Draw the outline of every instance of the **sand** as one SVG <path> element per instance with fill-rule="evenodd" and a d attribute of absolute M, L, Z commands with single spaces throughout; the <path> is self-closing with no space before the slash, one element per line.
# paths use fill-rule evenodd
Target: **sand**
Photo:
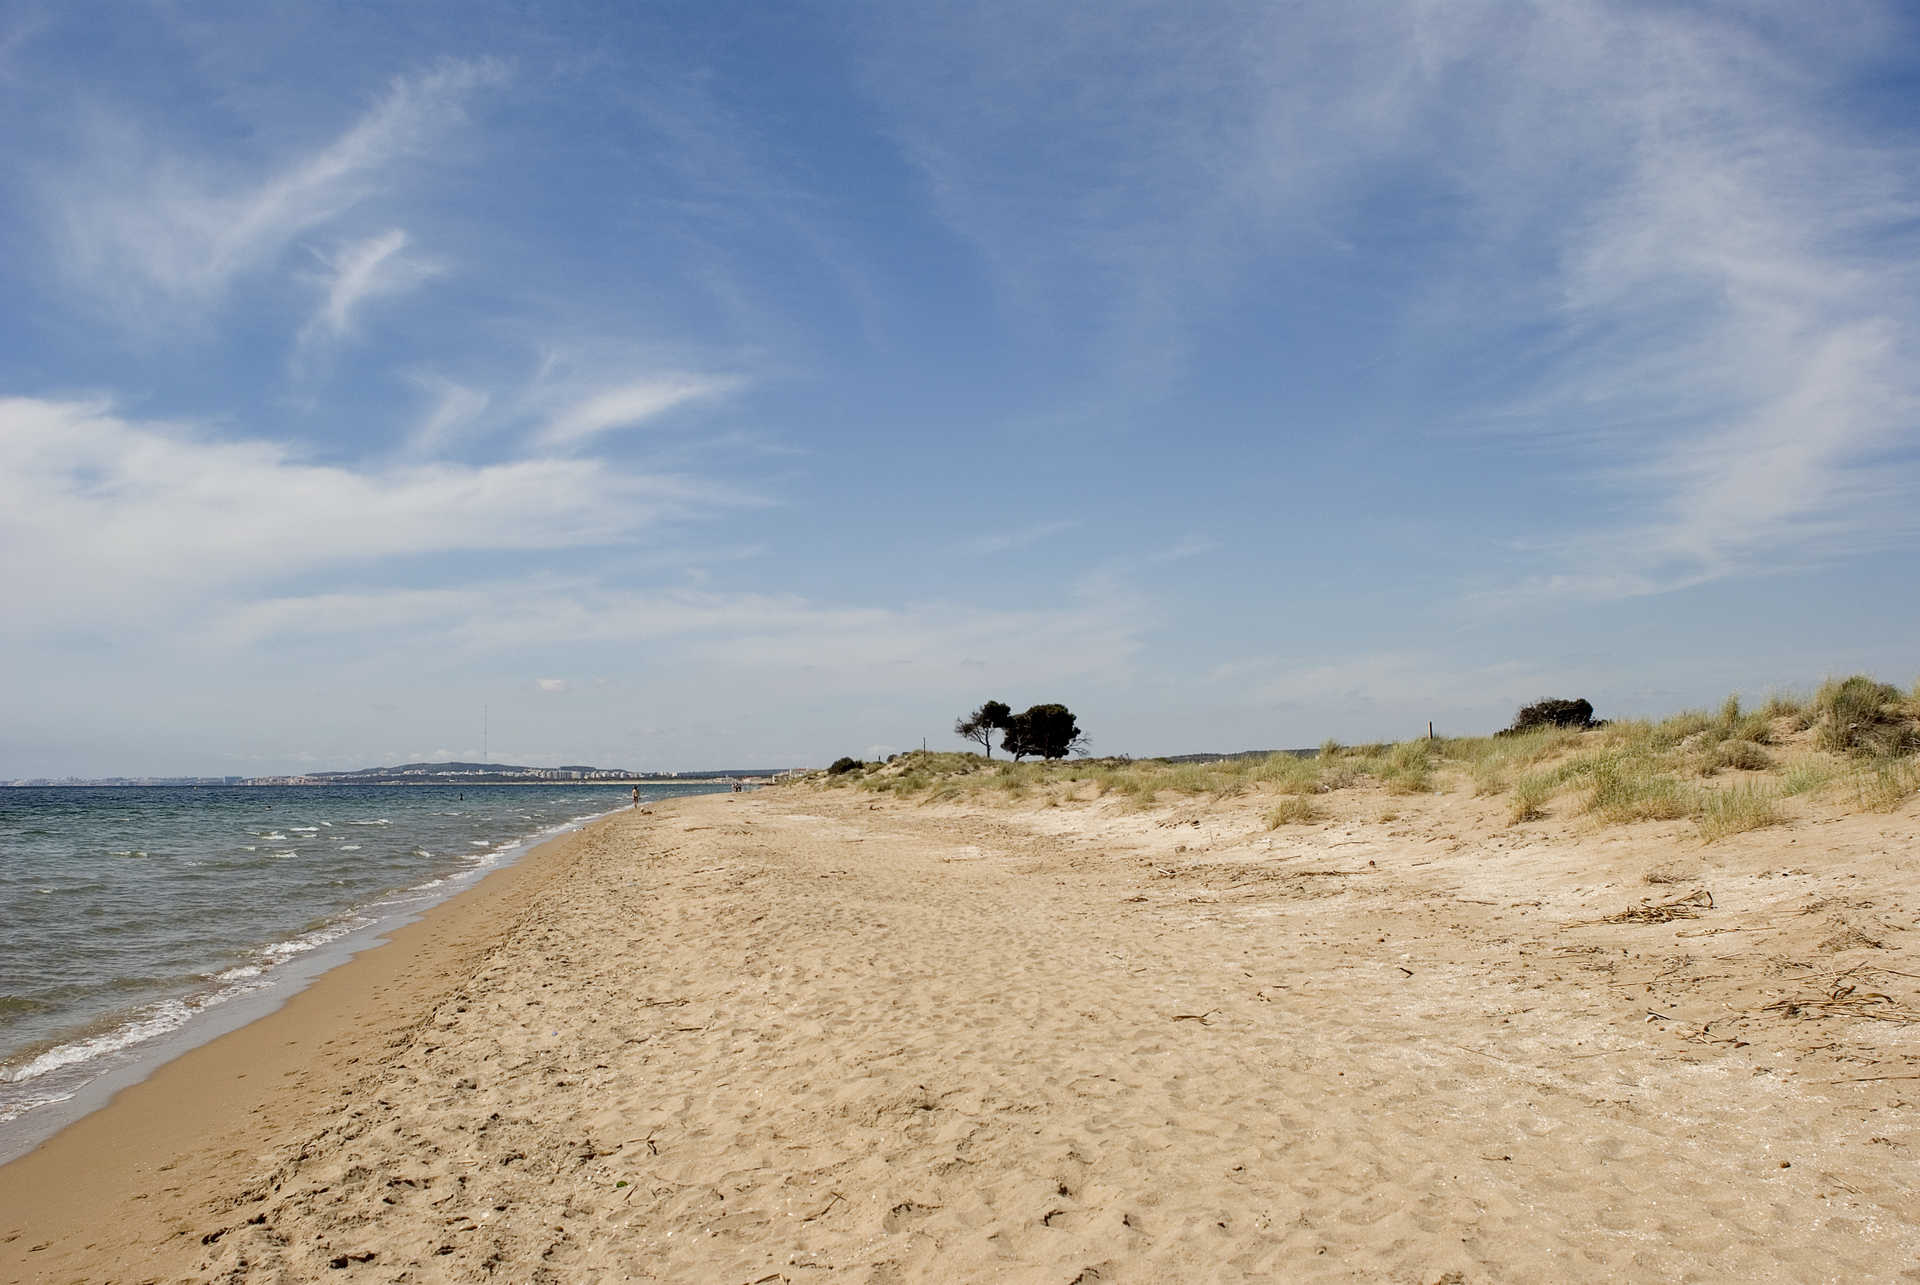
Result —
<path fill-rule="evenodd" d="M 1239 1281 L 1920 1280 L 1920 958 L 1920 811 L 1816 819 L 1703 845 L 1677 824 L 1508 826 L 1498 801 L 1344 791 L 1330 822 L 1268 831 L 1256 803 L 1230 801 L 1129 811 L 1118 801 L 911 804 L 852 791 L 787 787 L 630 810 L 554 843 L 319 983 L 277 1014 L 190 1054 L 0 1174 L 0 1278 L 69 1281 Z"/>

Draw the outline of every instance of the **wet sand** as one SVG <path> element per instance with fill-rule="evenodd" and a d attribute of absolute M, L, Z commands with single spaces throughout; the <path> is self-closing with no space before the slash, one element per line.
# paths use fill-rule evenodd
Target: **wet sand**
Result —
<path fill-rule="evenodd" d="M 423 1281 L 1221 1281 L 1920 1280 L 1920 1009 L 1920 820 L 1915 811 L 1796 824 L 1704 846 L 1659 823 L 1598 832 L 1505 824 L 1496 803 L 1455 794 L 1394 801 L 1346 791 L 1328 823 L 1270 831 L 1251 802 L 1126 809 L 1116 800 L 917 806 L 846 790 L 790 788 L 655 803 L 558 840 L 317 983 L 276 1015 L 195 1051 L 0 1173 L 0 1277 L 40 1280 Z"/>

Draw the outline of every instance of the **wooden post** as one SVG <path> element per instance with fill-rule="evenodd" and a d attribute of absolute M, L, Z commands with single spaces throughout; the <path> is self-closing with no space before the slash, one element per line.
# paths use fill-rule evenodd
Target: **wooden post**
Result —
<path fill-rule="evenodd" d="M 1432 741 L 1435 739 L 1434 726 L 1430 720 L 1429 725 L 1429 740 Z"/>

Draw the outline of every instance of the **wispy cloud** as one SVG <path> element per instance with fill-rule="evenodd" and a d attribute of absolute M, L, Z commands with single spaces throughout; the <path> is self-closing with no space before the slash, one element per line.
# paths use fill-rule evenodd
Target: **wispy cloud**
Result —
<path fill-rule="evenodd" d="M 1893 497 L 1911 493 L 1920 373 L 1912 228 L 1920 203 L 1920 159 L 1905 138 L 1850 117 L 1840 95 L 1887 43 L 1913 35 L 1897 12 L 1879 3 L 1849 3 L 1845 14 L 1614 5 L 1595 0 L 1518 7 L 1473 1 L 1337 11 L 1225 3 L 1171 25 L 1152 3 L 896 11 L 873 46 L 868 75 L 939 212 L 979 252 L 1015 316 L 1033 330 L 1078 337 L 1093 406 L 1169 389 L 1196 358 L 1195 335 L 1236 301 L 1244 268 L 1309 270 L 1367 340 L 1334 343 L 1427 386 L 1453 424 L 1492 424 L 1536 447 L 1535 467 L 1581 481 L 1595 503 L 1560 526 L 1569 536 L 1517 558 L 1515 578 L 1556 592 L 1643 593 L 1764 569 L 1782 559 L 1861 551 L 1913 526 Z M 1473 363 L 1477 388 L 1448 363 L 1457 353 Z"/>
<path fill-rule="evenodd" d="M 1012 530 L 992 533 L 967 540 L 960 545 L 961 552 L 980 556 L 986 556 L 1031 547 L 1075 528 L 1081 524 L 1073 520 L 1060 520 L 1035 524 Z"/>
<path fill-rule="evenodd" d="M 439 453 L 485 413 L 492 401 L 492 394 L 439 376 L 420 374 L 413 377 L 412 382 L 432 399 L 426 414 L 408 436 L 405 446 L 406 452 L 418 456 L 432 456 Z"/>
<path fill-rule="evenodd" d="M 488 551 L 535 551 L 623 545 L 665 522 L 713 515 L 763 502 L 737 488 L 695 477 L 630 472 L 590 458 L 516 460 L 476 467 L 431 462 L 359 469 L 307 462 L 283 444 L 260 439 L 214 440 L 181 427 L 122 419 L 105 404 L 16 399 L 0 399 L 0 548 L 35 550 L 34 557 L 9 558 L 0 574 L 0 590 L 12 606 L 5 620 L 32 633 L 57 625 L 119 619 L 136 606 L 175 617 L 192 613 L 211 594 L 258 588 L 312 573 L 435 554 Z"/>
<path fill-rule="evenodd" d="M 355 309 L 372 297 L 402 293 L 442 272 L 441 266 L 404 254 L 409 238 L 404 230 L 394 229 L 345 246 L 326 263 L 331 273 L 322 303 L 302 332 L 303 341 L 309 342 L 318 337 L 341 339 L 351 331 Z"/>
<path fill-rule="evenodd" d="M 461 120 L 466 100 L 478 89 L 502 82 L 505 68 L 495 61 L 447 62 L 424 74 L 395 78 L 384 95 L 350 127 L 319 148 L 283 160 L 263 176 L 248 173 L 228 161 L 172 151 L 172 142 L 98 104 L 90 111 L 75 165 L 48 173 L 41 196 L 68 274 L 97 297 L 114 305 L 120 319 L 151 324 L 214 306 L 237 277 L 273 264 L 296 239 L 339 218 L 404 179 L 400 165 Z M 352 306 L 352 286 L 340 295 L 342 325 Z M 370 281 L 377 258 L 363 263 L 363 283 Z"/>
<path fill-rule="evenodd" d="M 739 380 L 729 377 L 679 374 L 646 378 L 596 393 L 566 407 L 547 421 L 534 436 L 534 444 L 543 448 L 572 448 L 608 432 L 641 424 L 688 403 L 718 397 L 739 387 Z"/>
<path fill-rule="evenodd" d="M 510 655 L 541 655 L 563 646 L 576 655 L 609 648 L 631 660 L 635 648 L 677 673 L 728 672 L 760 678 L 805 676 L 813 690 L 861 691 L 865 696 L 953 688 L 988 680 L 1016 685 L 1073 679 L 1110 682 L 1126 678 L 1153 619 L 1132 596 L 1084 593 L 1050 606 L 1004 607 L 945 601 L 895 606 L 846 605 L 787 594 L 627 587 L 584 576 L 538 576 L 509 580 L 487 579 L 456 588 L 375 590 L 262 596 L 216 610 L 199 635 L 210 649 L 244 651 L 320 638 L 333 653 L 356 635 L 399 664 L 434 656 L 450 661 Z"/>

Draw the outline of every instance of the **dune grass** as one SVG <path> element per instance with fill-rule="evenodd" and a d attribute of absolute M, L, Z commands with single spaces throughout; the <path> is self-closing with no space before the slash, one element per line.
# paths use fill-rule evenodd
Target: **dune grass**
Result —
<path fill-rule="evenodd" d="M 1852 780 L 1859 806 L 1868 812 L 1892 812 L 1920 790 L 1920 765 L 1912 759 L 1887 756 L 1863 764 L 1854 774 Z"/>
<path fill-rule="evenodd" d="M 1779 805 L 1780 792 L 1775 788 L 1748 782 L 1725 789 L 1701 791 L 1696 804 L 1696 824 L 1703 839 L 1709 842 L 1729 835 L 1780 824 L 1788 818 Z"/>
<path fill-rule="evenodd" d="M 1685 710 L 1661 720 L 1620 720 L 1589 729 L 1542 727 L 1500 736 L 1427 739 L 1348 746 L 1329 739 L 1315 752 L 1285 752 L 1194 762 L 1116 758 L 1014 762 L 967 753 L 915 751 L 819 780 L 830 788 L 852 788 L 930 803 L 976 799 L 1039 799 L 1047 807 L 1104 800 L 1134 810 L 1247 796 L 1257 801 L 1269 828 L 1317 823 L 1339 814 L 1333 797 L 1360 788 L 1404 797 L 1455 791 L 1504 802 L 1512 824 L 1557 816 L 1602 825 L 1691 820 L 1705 842 L 1790 820 L 1789 800 L 1813 799 L 1870 810 L 1895 810 L 1920 791 L 1920 688 L 1908 693 L 1861 675 L 1829 681 L 1810 699 L 1778 694 L 1751 710 L 1734 694 L 1712 710 Z"/>
<path fill-rule="evenodd" d="M 1296 824 L 1313 824 L 1326 818 L 1326 812 L 1322 806 L 1309 797 L 1297 795 L 1283 797 L 1266 815 L 1267 829 L 1276 829 L 1283 825 Z"/>

